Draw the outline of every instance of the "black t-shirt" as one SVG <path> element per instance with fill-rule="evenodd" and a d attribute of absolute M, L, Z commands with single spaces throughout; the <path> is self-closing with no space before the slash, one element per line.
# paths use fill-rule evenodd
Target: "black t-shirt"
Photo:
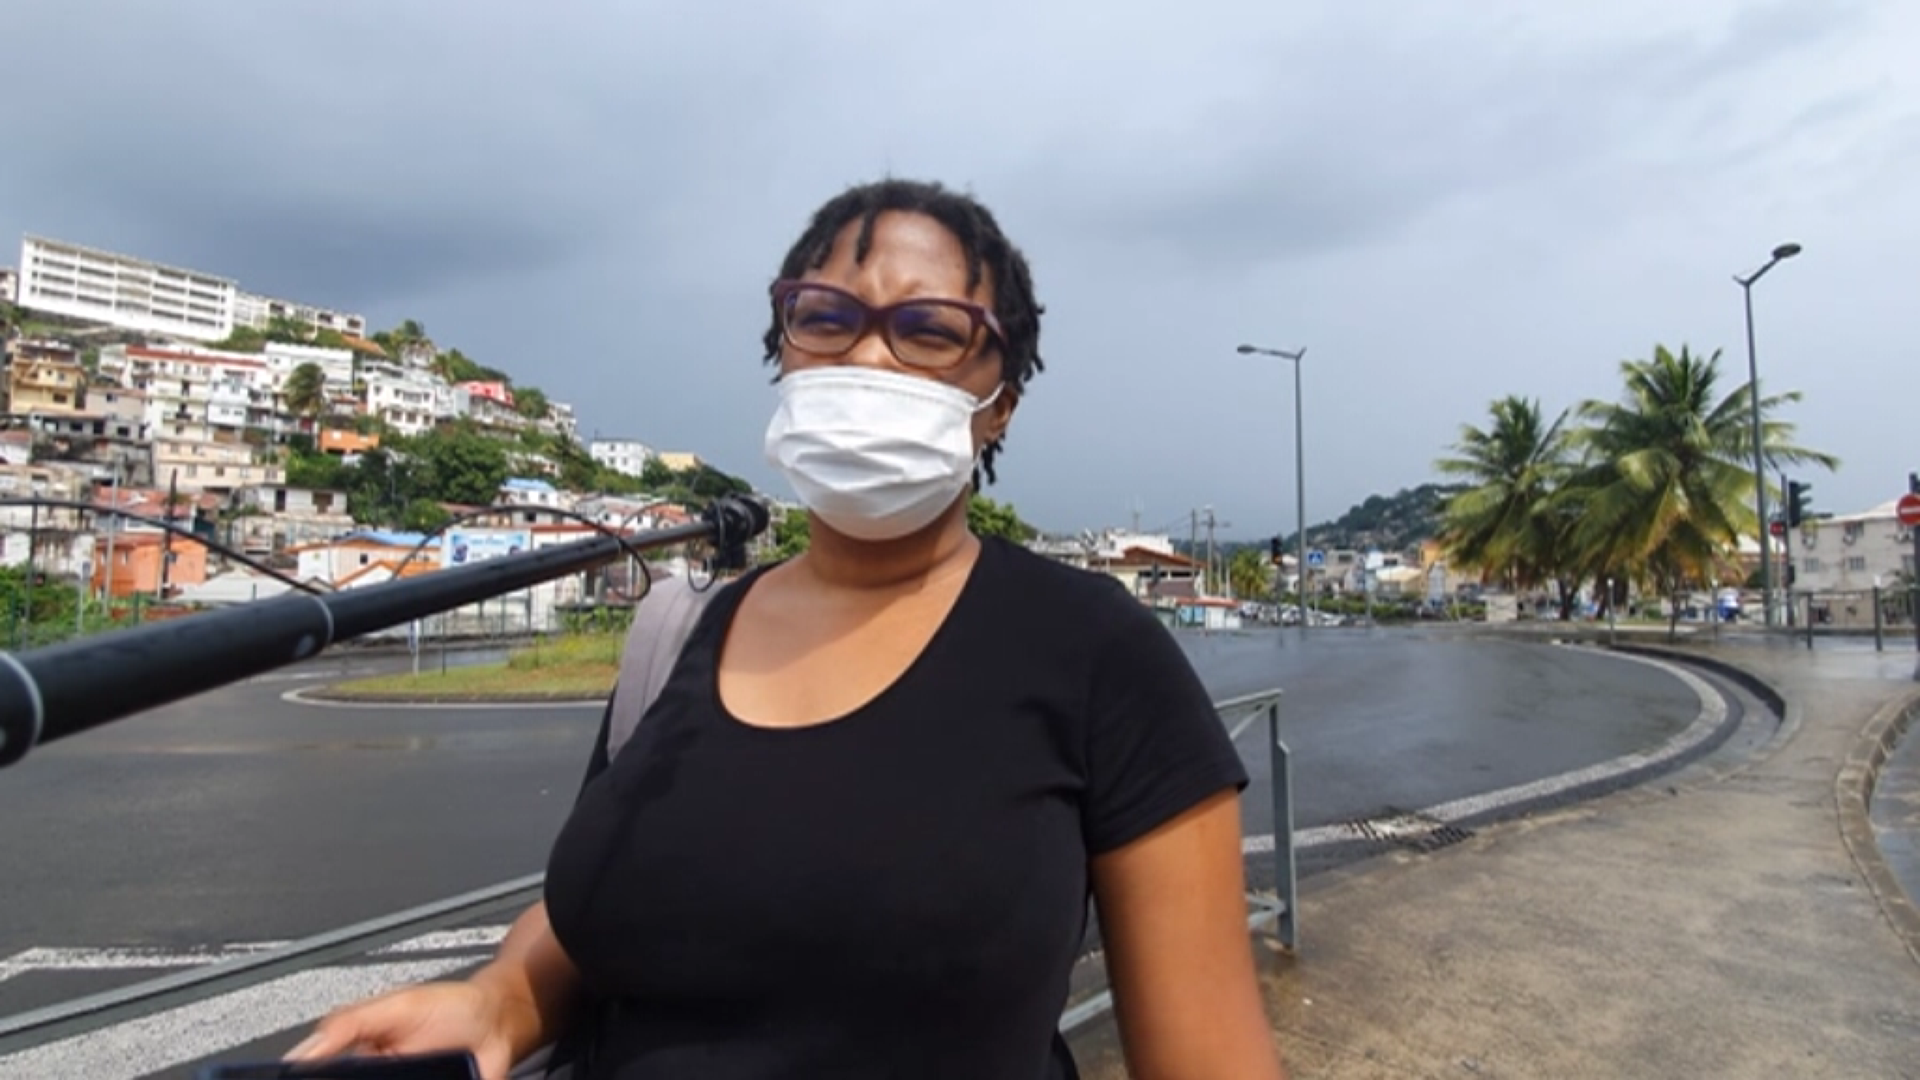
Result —
<path fill-rule="evenodd" d="M 718 700 L 715 655 L 752 574 L 714 596 L 655 705 L 609 765 L 602 750 L 552 853 L 545 890 L 552 927 L 600 1006 L 582 1072 L 622 1080 L 951 1077 L 973 1080 L 1061 1080 L 1077 1075 L 1057 1026 L 1086 926 L 1090 857 L 1122 846 L 1214 793 L 1246 785 L 1246 773 L 1200 682 L 1169 632 L 1112 578 L 1066 567 L 1006 542 L 988 538 L 954 607 L 920 656 L 897 681 L 850 715 L 798 730 L 751 727 L 730 716 Z"/>

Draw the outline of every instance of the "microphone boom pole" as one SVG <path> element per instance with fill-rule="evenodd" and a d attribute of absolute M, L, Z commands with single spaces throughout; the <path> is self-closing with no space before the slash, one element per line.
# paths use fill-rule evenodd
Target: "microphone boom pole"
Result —
<path fill-rule="evenodd" d="M 11 765 L 38 745 L 315 656 L 332 645 L 423 617 L 590 569 L 637 552 L 695 540 L 712 540 L 726 564 L 744 565 L 744 544 L 767 527 L 767 508 L 746 498 L 724 497 L 711 501 L 699 522 L 623 538 L 611 532 L 587 540 L 343 592 L 320 595 L 297 592 L 174 621 L 146 625 L 15 654 L 0 649 L 0 766 Z"/>

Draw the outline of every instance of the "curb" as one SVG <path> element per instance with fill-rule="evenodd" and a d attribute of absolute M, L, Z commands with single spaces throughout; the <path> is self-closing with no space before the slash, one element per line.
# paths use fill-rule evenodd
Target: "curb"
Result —
<path fill-rule="evenodd" d="M 1753 753 L 1752 761 L 1767 760 L 1785 746 L 1799 731 L 1804 719 L 1804 709 L 1798 701 L 1789 699 L 1767 680 L 1736 662 L 1680 645 L 1630 643 L 1605 646 L 1610 651 L 1640 655 L 1703 668 L 1740 685 L 1777 716 L 1780 722 L 1775 734 Z"/>
<path fill-rule="evenodd" d="M 1861 730 L 1835 780 L 1835 799 L 1841 838 L 1890 927 L 1900 937 L 1910 956 L 1920 964 L 1920 910 L 1894 877 L 1877 844 L 1870 820 L 1871 800 L 1881 769 L 1895 745 L 1920 714 L 1920 690 L 1915 690 L 1883 705 Z"/>

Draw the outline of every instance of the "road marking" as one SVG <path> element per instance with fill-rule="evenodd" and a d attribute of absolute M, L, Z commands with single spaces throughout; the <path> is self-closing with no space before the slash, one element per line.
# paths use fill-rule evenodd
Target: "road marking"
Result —
<path fill-rule="evenodd" d="M 1683 755 L 1711 737 L 1728 717 L 1727 703 L 1706 681 L 1685 668 L 1649 657 L 1614 653 L 1615 659 L 1652 666 L 1676 677 L 1696 694 L 1702 708 L 1687 728 L 1651 751 L 1637 752 L 1547 778 L 1443 803 L 1417 812 L 1415 816 L 1433 820 L 1435 828 L 1526 801 L 1550 797 L 1581 786 L 1615 777 Z M 1334 825 L 1294 831 L 1295 850 L 1366 838 L 1362 828 L 1355 825 Z M 1273 834 L 1243 837 L 1243 855 L 1273 852 L 1275 846 Z M 1397 818 L 1361 823 L 1374 826 L 1375 832 L 1392 827 Z"/>
<path fill-rule="evenodd" d="M 175 948 L 135 946 L 121 947 L 33 947 L 0 960 L 0 981 L 32 971 L 66 972 L 78 971 L 153 970 L 198 967 L 285 947 L 288 941 L 260 941 L 222 945 Z M 503 940 L 509 928 L 506 924 L 432 931 L 369 951 L 368 957 L 407 956 L 422 953 L 491 950 Z"/>
<path fill-rule="evenodd" d="M 437 979 L 473 962 L 466 957 L 322 968 L 298 972 L 241 990 L 59 1040 L 0 1057 L 0 1077 L 74 1076 L 98 1080 L 135 1080 L 159 1070 L 223 1053 L 231 1048 L 318 1020 L 332 1009 L 412 983 Z"/>
<path fill-rule="evenodd" d="M 305 696 L 309 688 L 302 687 L 284 692 L 278 696 L 283 702 L 311 708 L 402 710 L 462 710 L 523 711 L 533 709 L 561 709 L 606 708 L 606 698 L 565 701 L 491 702 L 416 702 L 336 701 L 310 698 Z"/>
<path fill-rule="evenodd" d="M 227 946 L 172 949 L 152 947 L 64 948 L 31 948 L 0 960 L 0 981 L 32 971 L 92 971 L 162 969 L 200 966 L 265 951 L 283 944 L 279 942 L 262 942 Z"/>

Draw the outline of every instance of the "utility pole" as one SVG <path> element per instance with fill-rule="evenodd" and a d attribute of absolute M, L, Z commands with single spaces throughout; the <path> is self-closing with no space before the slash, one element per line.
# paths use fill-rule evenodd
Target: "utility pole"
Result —
<path fill-rule="evenodd" d="M 165 602 L 169 585 L 172 556 L 171 551 L 173 532 L 169 529 L 163 531 L 159 586 L 159 601 Z M 177 483 L 178 471 L 177 467 L 170 471 L 169 490 L 161 519 L 172 525 L 174 508 L 177 495 Z"/>
<path fill-rule="evenodd" d="M 112 587 L 114 578 L 113 558 L 118 529 L 118 497 L 120 481 L 120 458 L 116 456 L 113 463 L 113 474 L 110 489 L 110 507 L 116 512 L 105 515 L 107 533 L 106 562 L 103 574 L 104 609 L 110 616 L 113 597 Z"/>
<path fill-rule="evenodd" d="M 1777 263 L 1800 253 L 1802 249 L 1799 243 L 1783 243 L 1774 248 L 1767 263 L 1746 277 L 1735 275 L 1734 280 L 1742 288 L 1749 367 L 1749 402 L 1753 480 L 1756 486 L 1755 505 L 1759 528 L 1759 548 L 1762 571 L 1762 590 L 1765 625 L 1771 627 L 1776 624 L 1773 565 L 1770 555 L 1770 539 L 1764 469 L 1765 451 L 1761 413 L 1761 395 L 1756 355 L 1751 287 Z M 1782 536 L 1783 548 L 1788 548 L 1787 537 Z"/>
<path fill-rule="evenodd" d="M 1215 519 L 1212 506 L 1205 507 L 1207 531 L 1207 576 L 1209 580 L 1209 595 L 1218 590 L 1219 586 L 1219 578 L 1215 564 Z"/>
<path fill-rule="evenodd" d="M 1198 566 L 1198 546 L 1199 510 L 1190 510 L 1190 540 L 1188 554 L 1191 566 Z M 1200 584 L 1196 579 L 1195 584 L 1195 596 L 1199 595 Z"/>

